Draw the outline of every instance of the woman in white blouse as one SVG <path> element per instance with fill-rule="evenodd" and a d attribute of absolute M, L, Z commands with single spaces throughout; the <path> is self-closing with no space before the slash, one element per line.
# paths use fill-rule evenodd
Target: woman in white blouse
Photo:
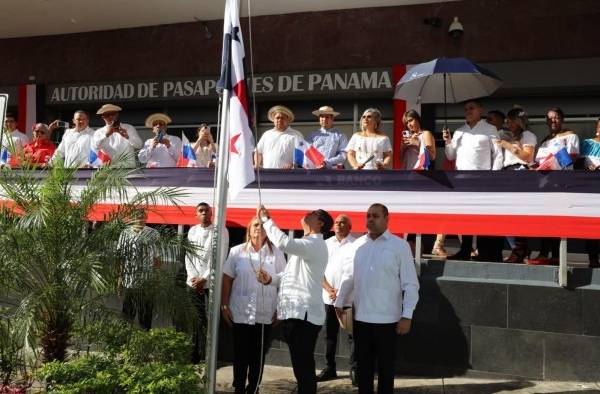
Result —
<path fill-rule="evenodd" d="M 223 268 L 222 307 L 223 318 L 233 329 L 234 363 L 234 381 L 235 393 L 254 393 L 260 382 L 266 353 L 269 347 L 269 336 L 272 322 L 275 320 L 277 303 L 277 287 L 268 285 L 263 278 L 275 276 L 285 269 L 285 259 L 283 253 L 269 241 L 259 219 L 254 217 L 247 226 L 246 242 L 232 248 Z"/>
<path fill-rule="evenodd" d="M 501 139 L 495 141 L 504 151 L 503 170 L 525 170 L 533 161 L 537 139 L 535 135 L 527 129 L 529 126 L 527 113 L 521 107 L 516 107 L 507 112 L 507 125 L 508 131 L 501 135 Z M 529 257 L 529 249 L 526 237 L 516 237 L 513 242 L 511 237 L 509 237 L 509 243 L 513 245 L 510 256 L 504 259 L 504 262 L 511 263 L 523 263 L 525 259 Z"/>
<path fill-rule="evenodd" d="M 378 109 L 372 108 L 366 109 L 361 117 L 361 131 L 354 133 L 346 147 L 347 157 L 352 168 L 357 170 L 366 169 L 370 170 L 375 169 L 381 170 L 391 167 L 392 153 L 392 147 L 389 138 L 379 129 L 381 122 L 381 113 Z"/>
<path fill-rule="evenodd" d="M 193 144 L 193 149 L 195 153 L 198 166 L 203 168 L 214 167 L 215 163 L 214 159 L 217 153 L 217 144 L 215 144 L 210 131 L 210 128 L 205 122 L 197 128 L 198 137 L 197 141 Z"/>

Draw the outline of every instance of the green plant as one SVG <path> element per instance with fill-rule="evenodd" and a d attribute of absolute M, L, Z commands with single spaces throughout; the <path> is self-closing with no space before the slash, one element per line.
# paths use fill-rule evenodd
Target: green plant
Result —
<path fill-rule="evenodd" d="M 76 337 L 81 341 L 80 346 L 87 348 L 87 354 L 92 350 L 102 351 L 110 355 L 115 355 L 123 350 L 124 346 L 128 343 L 133 331 L 137 329 L 133 327 L 130 322 L 107 312 L 103 308 L 80 321 L 76 328 Z"/>
<path fill-rule="evenodd" d="M 10 317 L 4 314 L 5 311 L 0 310 L 0 382 L 4 385 L 8 385 L 11 381 L 12 377 L 19 371 L 25 371 L 25 363 L 21 340 L 19 341 Z"/>
<path fill-rule="evenodd" d="M 174 394 L 179 393 L 183 394 L 200 392 L 199 381 L 199 377 L 194 370 L 193 365 L 184 365 L 173 363 L 150 362 L 142 365 L 136 365 L 126 364 L 121 370 L 121 386 L 124 392 L 132 394 Z"/>
<path fill-rule="evenodd" d="M 165 329 L 152 329 L 148 332 L 144 331 L 138 331 L 133 333 L 129 342 L 126 346 L 123 356 L 127 363 L 134 365 L 141 365 L 152 362 L 182 364 L 189 364 L 192 345 L 189 339 L 185 334 L 178 332 L 171 328 Z"/>
<path fill-rule="evenodd" d="M 108 394 L 121 392 L 119 385 L 119 366 L 117 360 L 95 355 L 90 355 L 68 362 L 54 361 L 44 364 L 39 373 L 40 377 L 45 380 L 47 391 L 51 393 L 74 394 L 92 393 L 97 394 Z"/>
<path fill-rule="evenodd" d="M 48 392 L 66 394 L 92 393 L 96 394 L 121 393 L 183 393 L 193 393 L 200 392 L 200 376 L 189 362 L 191 343 L 185 335 L 172 329 L 155 329 L 148 331 L 134 330 L 130 340 L 121 346 L 122 354 L 88 355 L 66 362 L 54 361 L 44 364 L 39 373 L 40 378 L 45 381 Z"/>
<path fill-rule="evenodd" d="M 16 171 L 5 168 L 0 171 L 0 194 L 9 201 L 0 208 L 0 292 L 17 299 L 19 304 L 14 313 L 15 330 L 21 334 L 21 340 L 32 349 L 40 347 L 45 361 L 64 360 L 75 328 L 85 319 L 94 315 L 89 311 L 97 311 L 107 298 L 117 293 L 122 266 L 122 257 L 116 245 L 120 235 L 130 224 L 126 219 L 139 208 L 160 205 L 177 205 L 177 199 L 184 194 L 174 188 L 159 188 L 148 191 L 138 191 L 126 180 L 133 170 L 107 167 L 96 170 L 83 186 L 76 176 L 76 170 L 59 166 L 48 170 L 35 171 L 30 168 Z M 166 268 L 156 271 L 154 277 L 162 277 L 161 285 L 151 288 L 152 296 L 164 304 L 166 310 L 175 310 L 173 303 L 186 297 L 175 284 L 174 276 Z M 175 234 L 165 232 L 154 247 L 168 261 L 176 261 L 182 250 L 194 253 L 194 247 Z M 89 219 L 97 204 L 110 199 L 119 203 L 102 224 L 91 228 Z M 178 291 L 182 294 L 173 298 Z"/>

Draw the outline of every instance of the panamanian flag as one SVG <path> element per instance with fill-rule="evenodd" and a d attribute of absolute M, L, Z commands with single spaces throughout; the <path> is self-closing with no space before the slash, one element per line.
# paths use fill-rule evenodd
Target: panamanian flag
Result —
<path fill-rule="evenodd" d="M 185 134 L 182 134 L 182 150 L 181 154 L 178 159 L 176 166 L 179 167 L 198 167 L 196 156 L 194 151 L 190 143 Z"/>
<path fill-rule="evenodd" d="M 253 164 L 254 140 L 250 124 L 249 107 L 244 63 L 245 59 L 244 44 L 240 25 L 238 0 L 227 0 L 225 4 L 223 46 L 221 75 L 216 89 L 224 92 L 224 96 L 229 97 L 227 102 L 222 105 L 228 110 L 223 114 L 224 122 L 227 126 L 225 132 L 229 145 L 228 154 L 229 158 L 228 169 L 228 198 L 233 201 L 246 186 L 255 180 L 255 176 Z"/>
<path fill-rule="evenodd" d="M 319 150 L 309 143 L 301 139 L 296 139 L 294 154 L 294 164 L 299 167 L 310 169 L 318 168 L 322 166 L 325 160 L 324 156 Z"/>
<path fill-rule="evenodd" d="M 414 166 L 412 170 L 428 170 L 430 166 L 431 163 L 429 153 L 424 143 L 421 142 L 418 156 L 417 161 Z"/>
<path fill-rule="evenodd" d="M 572 164 L 572 159 L 567 150 L 565 146 L 559 145 L 561 148 L 545 157 L 540 163 L 537 170 L 561 170 L 568 166 Z"/>
<path fill-rule="evenodd" d="M 94 168 L 96 168 L 108 165 L 111 161 L 111 157 L 105 152 L 101 149 L 97 150 L 91 147 L 89 155 L 89 165 Z"/>

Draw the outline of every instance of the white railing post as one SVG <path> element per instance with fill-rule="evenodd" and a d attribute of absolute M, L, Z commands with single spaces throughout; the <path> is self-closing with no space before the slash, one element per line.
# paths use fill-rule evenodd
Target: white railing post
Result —
<path fill-rule="evenodd" d="M 561 287 L 567 287 L 568 282 L 568 278 L 567 273 L 568 275 L 567 258 L 567 239 L 562 237 L 560 241 L 559 254 L 559 265 L 558 278 L 558 282 Z"/>
<path fill-rule="evenodd" d="M 415 241 L 415 267 L 417 275 L 420 276 L 421 272 L 421 265 L 422 239 L 422 235 L 420 234 L 416 234 Z"/>

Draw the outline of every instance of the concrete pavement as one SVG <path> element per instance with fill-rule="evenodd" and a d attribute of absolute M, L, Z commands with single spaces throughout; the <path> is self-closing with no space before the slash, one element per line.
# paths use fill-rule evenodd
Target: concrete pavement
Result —
<path fill-rule="evenodd" d="M 434 394 L 481 394 L 504 393 L 518 394 L 533 393 L 580 393 L 585 394 L 600 393 L 600 382 L 565 382 L 537 381 L 484 376 L 473 376 L 469 375 L 464 377 L 442 378 L 400 377 L 395 380 L 395 392 L 399 393 Z M 296 385 L 292 369 L 288 367 L 271 366 L 267 365 L 264 372 L 263 382 L 260 390 L 262 394 L 289 394 L 293 392 Z M 318 384 L 318 394 L 333 394 L 358 393 L 357 389 L 352 386 L 347 372 L 339 372 L 337 379 Z M 233 373 L 231 366 L 220 367 L 217 373 L 217 393 L 234 393 L 232 385 Z"/>

